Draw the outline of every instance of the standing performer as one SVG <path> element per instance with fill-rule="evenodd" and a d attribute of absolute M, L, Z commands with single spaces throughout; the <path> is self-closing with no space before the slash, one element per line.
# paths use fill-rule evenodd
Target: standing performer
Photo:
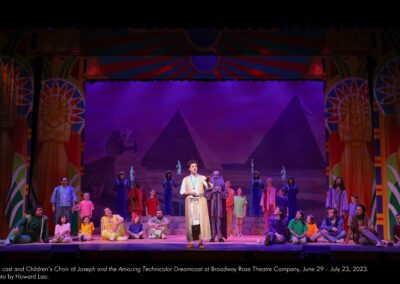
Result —
<path fill-rule="evenodd" d="M 260 177 L 260 173 L 258 171 L 254 171 L 253 177 L 251 181 L 250 180 L 251 188 L 251 200 L 252 214 L 257 217 L 261 215 L 260 204 L 262 192 L 265 187 L 265 185 L 263 181 Z"/>
<path fill-rule="evenodd" d="M 173 191 L 173 187 L 177 187 L 178 186 L 175 182 L 175 181 L 172 177 L 172 173 L 171 171 L 167 171 L 165 175 L 165 178 L 163 183 L 164 193 L 164 214 L 167 216 L 173 215 L 172 200 L 173 194 L 172 189 Z"/>
<path fill-rule="evenodd" d="M 125 219 L 127 218 L 127 209 L 126 205 L 127 201 L 127 195 L 130 188 L 130 184 L 129 180 L 125 178 L 125 174 L 122 170 L 119 174 L 118 178 L 115 180 L 114 185 L 114 191 L 116 191 L 116 210 L 117 214 L 121 216 Z"/>
<path fill-rule="evenodd" d="M 186 236 L 188 243 L 187 248 L 193 248 L 193 240 L 199 240 L 199 248 L 204 248 L 203 240 L 209 240 L 211 236 L 210 231 L 210 226 L 207 202 L 205 195 L 206 189 L 212 188 L 212 184 L 210 184 L 209 179 L 198 174 L 198 163 L 192 160 L 188 163 L 190 174 L 182 180 L 180 194 L 185 196 L 185 209 L 186 231 Z"/>
<path fill-rule="evenodd" d="M 288 197 L 289 203 L 289 207 L 288 220 L 294 219 L 297 211 L 297 201 L 298 187 L 295 183 L 295 180 L 293 176 L 291 176 L 288 179 L 286 187 L 285 185 L 285 190 Z"/>
<path fill-rule="evenodd" d="M 237 195 L 234 196 L 234 215 L 236 218 L 236 225 L 237 237 L 240 238 L 242 237 L 243 225 L 243 221 L 246 215 L 246 209 L 247 201 L 245 197 L 246 196 L 242 196 L 242 189 L 239 187 L 237 190 Z"/>
<path fill-rule="evenodd" d="M 159 201 L 157 200 L 156 193 L 154 189 L 153 188 L 150 192 L 149 198 L 147 199 L 145 204 L 146 210 L 146 216 L 148 217 L 152 217 L 156 216 L 157 212 L 159 209 Z"/>
<path fill-rule="evenodd" d="M 54 188 L 51 198 L 50 202 L 52 203 L 52 210 L 55 215 L 55 221 L 57 222 L 62 215 L 66 215 L 70 221 L 72 214 L 75 210 L 76 206 L 78 200 L 74 188 L 68 185 L 68 179 L 64 176 L 60 181 L 60 185 Z"/>
<path fill-rule="evenodd" d="M 229 235 L 229 237 L 233 237 L 233 231 L 232 224 L 234 212 L 234 201 L 235 191 L 232 187 L 231 189 L 231 183 L 230 181 L 226 181 L 225 186 L 228 196 L 226 200 L 227 222 L 227 235 Z"/>
<path fill-rule="evenodd" d="M 261 200 L 260 205 L 262 209 L 262 211 L 264 215 L 264 221 L 266 230 L 268 231 L 269 227 L 269 223 L 268 221 L 269 219 L 274 213 L 276 205 L 276 189 L 273 185 L 272 180 L 272 178 L 268 178 L 267 181 L 267 188 L 263 191 Z"/>
<path fill-rule="evenodd" d="M 213 242 L 215 241 L 215 237 L 218 237 L 218 242 L 224 242 L 223 238 L 227 239 L 227 221 L 226 204 L 226 200 L 228 196 L 228 192 L 225 188 L 224 180 L 219 171 L 213 171 L 211 178 L 212 188 L 208 190 L 206 194 L 208 200 L 211 229 L 211 237 L 210 241 Z"/>
<path fill-rule="evenodd" d="M 129 205 L 128 209 L 131 214 L 132 221 L 133 220 L 134 220 L 136 216 L 139 216 L 141 222 L 142 220 L 142 216 L 145 209 L 145 194 L 142 189 L 139 181 L 136 181 L 134 185 L 130 190 L 128 194 Z"/>
<path fill-rule="evenodd" d="M 342 217 L 346 222 L 347 218 L 348 212 L 349 207 L 347 195 L 344 183 L 341 177 L 336 177 L 335 181 L 334 179 L 334 184 L 329 188 L 328 195 L 326 201 L 326 208 L 333 208 L 338 210 L 338 216 Z"/>

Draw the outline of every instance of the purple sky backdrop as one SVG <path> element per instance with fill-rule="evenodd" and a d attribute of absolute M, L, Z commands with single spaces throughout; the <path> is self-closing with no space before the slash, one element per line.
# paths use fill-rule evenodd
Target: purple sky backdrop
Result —
<path fill-rule="evenodd" d="M 117 129 L 131 129 L 138 143 L 138 158 L 142 157 L 153 143 L 175 113 L 180 110 L 194 138 L 200 153 L 213 156 L 213 160 L 219 163 L 244 163 L 252 152 L 274 123 L 293 96 L 298 96 L 321 152 L 324 157 L 325 137 L 323 111 L 323 100 L 324 82 L 314 81 L 265 81 L 255 82 L 233 81 L 222 82 L 172 81 L 136 82 L 99 82 L 86 84 L 86 95 L 85 164 L 106 155 L 105 146 L 106 141 L 111 132 Z M 282 129 L 283 132 L 291 129 Z"/>

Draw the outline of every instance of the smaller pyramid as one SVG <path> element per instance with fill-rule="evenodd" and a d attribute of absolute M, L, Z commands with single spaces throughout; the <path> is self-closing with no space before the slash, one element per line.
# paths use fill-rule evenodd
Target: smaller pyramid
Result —
<path fill-rule="evenodd" d="M 192 159 L 196 160 L 199 164 L 200 169 L 205 167 L 202 159 L 192 137 L 185 121 L 180 111 L 177 111 L 152 145 L 145 154 L 141 160 L 141 164 L 148 169 L 168 169 L 175 168 L 178 159 L 180 160 L 184 169 L 188 161 Z"/>

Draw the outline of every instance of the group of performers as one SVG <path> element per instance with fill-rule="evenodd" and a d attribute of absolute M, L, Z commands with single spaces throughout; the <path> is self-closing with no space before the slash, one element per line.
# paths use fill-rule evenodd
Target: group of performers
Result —
<path fill-rule="evenodd" d="M 297 195 L 299 190 L 293 177 L 289 177 L 286 184 L 277 190 L 274 186 L 272 178 L 268 178 L 266 183 L 260 178 L 260 173 L 255 171 L 251 180 L 251 213 L 254 217 L 263 215 L 265 227 L 265 245 L 280 243 L 332 242 L 347 243 L 351 237 L 354 242 L 362 244 L 373 244 L 377 246 L 390 245 L 400 245 L 400 213 L 396 216 L 398 223 L 393 229 L 393 242 L 378 239 L 377 235 L 363 205 L 358 203 L 358 196 L 352 195 L 349 203 L 343 180 L 338 176 L 328 191 L 326 202 L 327 213 L 319 229 L 312 215 L 305 216 L 304 212 L 297 208 Z M 233 237 L 233 216 L 236 220 L 236 234 L 238 238 L 242 237 L 243 221 L 246 215 L 247 201 L 241 188 L 234 190 L 229 180 L 225 182 L 220 172 L 216 170 L 208 177 L 198 174 L 198 163 L 193 160 L 188 163 L 189 175 L 183 178 L 179 194 L 185 197 L 185 213 L 187 248 L 193 248 L 193 242 L 198 241 L 199 248 L 204 248 L 204 241 L 217 241 L 222 242 L 229 237 Z M 147 200 L 139 182 L 132 183 L 125 176 L 124 172 L 120 172 L 114 184 L 116 195 L 116 214 L 108 207 L 104 208 L 104 215 L 101 219 L 101 239 L 113 241 L 144 238 L 142 216 L 144 211 L 149 218 L 147 223 L 149 239 L 165 239 L 168 226 L 170 222 L 166 217 L 172 215 L 172 196 L 173 188 L 178 186 L 173 178 L 171 172 L 167 172 L 163 183 L 164 191 L 164 211 L 160 210 L 155 190 L 151 191 Z M 48 233 L 48 218 L 44 215 L 42 206 L 35 207 L 31 214 L 24 216 L 11 230 L 4 243 L 9 244 L 40 242 L 64 243 L 72 241 L 70 220 L 73 212 L 78 209 L 81 222 L 78 240 L 83 241 L 93 240 L 94 225 L 91 221 L 94 206 L 89 193 L 84 193 L 83 198 L 79 203 L 74 189 L 68 185 L 68 179 L 64 177 L 60 181 L 60 185 L 55 188 L 50 200 L 56 223 L 53 239 L 49 240 Z M 131 212 L 132 222 L 126 232 L 124 223 L 127 219 L 127 211 Z"/>
<path fill-rule="evenodd" d="M 132 221 L 138 215 L 141 221 L 145 209 L 154 212 L 154 208 L 158 208 L 159 204 L 158 200 L 155 197 L 155 191 L 152 190 L 150 194 L 154 193 L 153 199 L 146 199 L 145 195 L 141 187 L 140 181 L 132 181 L 125 177 L 125 173 L 121 171 L 114 183 L 114 190 L 116 193 L 116 213 L 126 219 L 129 211 L 132 215 Z M 168 170 L 165 174 L 165 178 L 163 183 L 164 201 L 164 215 L 170 216 L 173 215 L 172 197 L 173 193 L 173 188 L 178 186 L 172 176 L 172 172 Z M 127 207 L 127 199 L 129 204 Z M 145 214 L 148 215 L 155 215 L 153 214 Z"/>

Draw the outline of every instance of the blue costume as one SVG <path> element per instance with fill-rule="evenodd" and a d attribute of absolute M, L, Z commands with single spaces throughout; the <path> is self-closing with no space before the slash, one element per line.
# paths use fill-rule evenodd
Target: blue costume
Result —
<path fill-rule="evenodd" d="M 172 215 L 173 211 L 172 204 L 172 193 L 173 187 L 177 187 L 177 184 L 176 184 L 174 179 L 170 178 L 165 178 L 164 183 L 163 181 L 164 195 L 164 215 Z"/>
<path fill-rule="evenodd" d="M 127 216 L 127 195 L 130 188 L 130 181 L 127 179 L 122 179 L 118 178 L 117 180 L 116 178 L 114 185 L 114 189 L 116 192 L 116 213 L 122 217 L 126 220 Z"/>
<path fill-rule="evenodd" d="M 289 203 L 289 213 L 288 220 L 290 220 L 294 219 L 297 211 L 297 202 L 298 186 L 294 184 L 290 185 L 289 184 L 285 186 L 285 188 L 287 195 Z"/>
<path fill-rule="evenodd" d="M 56 208 L 55 217 L 55 222 L 58 222 L 59 218 L 63 215 L 67 216 L 69 220 L 71 220 L 72 214 L 71 215 L 71 210 L 75 203 L 78 201 L 74 188 L 68 185 L 64 186 L 60 185 L 60 186 L 55 187 L 52 194 L 50 202 L 54 204 Z"/>
<path fill-rule="evenodd" d="M 277 207 L 281 207 L 283 212 L 284 212 L 285 216 L 287 214 L 287 210 L 289 205 L 289 201 L 287 196 L 283 196 L 277 195 L 276 198 L 276 205 Z"/>
<path fill-rule="evenodd" d="M 265 187 L 265 185 L 261 178 L 257 178 L 259 179 L 253 179 L 250 181 L 251 187 L 251 195 L 252 197 L 251 202 L 252 212 L 253 216 L 261 216 L 261 209 L 260 205 L 262 193 L 262 191 Z"/>

